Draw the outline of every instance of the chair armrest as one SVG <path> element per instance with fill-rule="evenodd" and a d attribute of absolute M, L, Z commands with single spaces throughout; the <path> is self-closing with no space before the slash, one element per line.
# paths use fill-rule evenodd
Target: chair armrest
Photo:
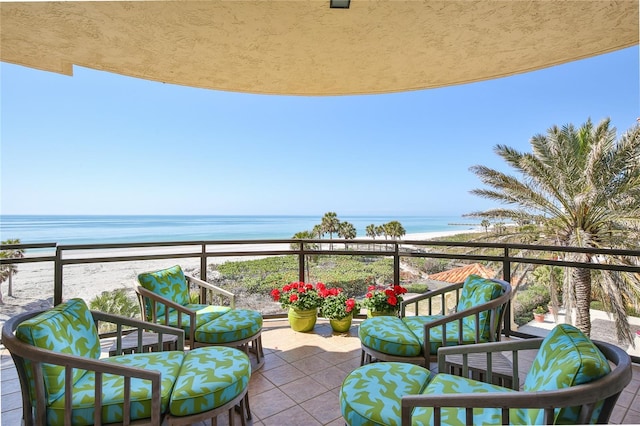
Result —
<path fill-rule="evenodd" d="M 402 301 L 400 305 L 400 317 L 405 316 L 405 311 L 407 306 L 412 304 L 416 304 L 416 312 L 417 310 L 417 303 L 421 301 L 428 300 L 429 306 L 429 313 L 431 316 L 431 300 L 438 296 L 442 296 L 443 315 L 445 312 L 445 307 L 444 298 L 447 293 L 456 292 L 456 305 L 459 297 L 459 290 L 463 287 L 463 283 L 458 283 L 450 285 L 434 290 L 430 290 L 422 294 L 415 296 L 410 299 Z"/>
<path fill-rule="evenodd" d="M 107 323 L 116 325 L 116 331 L 114 336 L 116 340 L 117 353 L 121 353 L 122 342 L 122 338 L 129 334 L 137 332 L 139 337 L 146 331 L 154 333 L 158 335 L 158 351 L 161 350 L 163 342 L 163 335 L 167 334 L 177 336 L 177 350 L 184 350 L 184 331 L 174 327 L 152 323 L 136 319 L 113 314 L 106 313 L 98 311 L 91 311 L 91 312 L 97 327 L 99 322 Z M 137 352 L 142 352 L 141 344 L 138 344 Z M 114 333 L 106 333 L 111 336 Z M 127 327 L 125 330 L 123 326 Z"/>
<path fill-rule="evenodd" d="M 201 300 L 207 300 L 204 297 L 204 293 L 207 289 L 212 292 L 229 298 L 230 302 L 230 307 L 235 310 L 235 294 L 224 289 L 202 280 L 194 277 L 185 275 L 186 278 L 189 283 L 201 287 Z"/>
<path fill-rule="evenodd" d="M 191 342 L 195 341 L 196 312 L 189 309 L 169 299 L 163 297 L 141 286 L 137 286 L 135 290 L 138 295 L 140 304 L 142 317 L 146 319 L 146 304 L 144 299 L 147 298 L 151 300 L 151 311 L 152 317 L 149 323 L 157 324 L 161 319 L 157 318 L 156 311 L 156 304 L 160 304 L 165 305 L 164 320 L 161 324 L 168 325 L 170 308 L 178 312 L 178 322 L 177 326 L 180 330 L 182 327 L 182 315 L 188 315 L 190 323 L 195 326 L 189 327 L 189 341 Z"/>

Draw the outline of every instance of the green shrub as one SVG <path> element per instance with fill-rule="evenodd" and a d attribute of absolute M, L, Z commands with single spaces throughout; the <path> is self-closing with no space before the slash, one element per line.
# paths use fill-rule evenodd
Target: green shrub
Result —
<path fill-rule="evenodd" d="M 126 317 L 133 318 L 139 317 L 140 309 L 137 300 L 127 295 L 127 290 L 123 289 L 118 289 L 114 291 L 104 291 L 98 296 L 91 300 L 89 304 L 91 310 L 94 310 Z M 115 325 L 105 324 L 101 324 L 99 332 L 105 332 L 115 330 Z"/>

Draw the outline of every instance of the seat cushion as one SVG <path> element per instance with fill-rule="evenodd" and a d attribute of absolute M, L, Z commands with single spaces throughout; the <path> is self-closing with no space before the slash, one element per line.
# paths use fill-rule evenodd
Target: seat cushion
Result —
<path fill-rule="evenodd" d="M 516 392 L 514 390 L 458 376 L 446 374 L 436 374 L 421 393 L 425 395 L 459 394 L 464 393 L 497 393 Z M 487 408 L 474 408 L 473 413 L 473 425 L 502 425 L 501 409 Z M 444 407 L 441 410 L 441 420 L 443 425 L 466 425 L 466 413 L 464 408 Z M 413 412 L 412 425 L 416 425 L 425 426 L 433 424 L 433 419 L 434 411 L 432 407 L 416 407 Z M 512 424 L 522 424 L 515 419 L 510 417 Z M 515 410 L 510 410 L 516 415 Z"/>
<path fill-rule="evenodd" d="M 415 395 L 420 394 L 433 376 L 428 369 L 412 364 L 393 362 L 367 364 L 356 369 L 345 378 L 340 391 L 340 403 L 343 417 L 348 425 L 385 425 L 392 426 L 401 424 L 401 396 L 406 395 Z"/>
<path fill-rule="evenodd" d="M 608 362 L 604 356 L 591 340 L 575 327 L 568 324 L 558 324 L 544 339 L 523 385 L 523 390 L 531 392 L 557 390 L 581 384 L 589 383 L 610 373 L 611 369 Z M 556 409 L 556 423 L 575 423 L 578 418 L 578 409 L 574 407 Z M 543 420 L 543 412 L 539 410 L 530 410 L 528 417 L 530 424 L 540 424 Z M 595 421 L 601 410 L 602 402 L 594 411 L 591 421 Z"/>
<path fill-rule="evenodd" d="M 142 287 L 176 303 L 181 305 L 185 305 L 189 303 L 189 291 L 187 282 L 184 274 L 179 264 L 169 268 L 157 271 L 138 274 L 138 280 Z M 161 304 L 156 304 L 156 316 L 164 315 L 165 307 Z M 146 313 L 150 318 L 151 312 L 151 303 L 147 299 Z"/>
<path fill-rule="evenodd" d="M 250 361 L 246 354 L 237 349 L 220 346 L 211 346 L 194 349 L 188 352 L 186 356 L 173 390 L 170 401 L 170 413 L 175 416 L 185 416 L 205 412 L 221 406 L 232 400 L 243 392 L 247 388 L 251 373 Z"/>
<path fill-rule="evenodd" d="M 98 359 L 100 355 L 100 343 L 98 333 L 90 311 L 83 299 L 76 298 L 70 300 L 19 324 L 16 330 L 16 337 L 27 344 L 61 353 Z M 47 403 L 50 403 L 58 398 L 64 391 L 64 367 L 47 364 L 42 364 Z M 84 374 L 84 370 L 74 369 L 72 375 L 72 382 L 76 383 Z M 30 362 L 26 360 L 26 369 L 29 381 L 33 383 Z M 33 384 L 30 389 L 31 399 L 35 398 Z"/>
<path fill-rule="evenodd" d="M 105 362 L 158 371 L 162 373 L 161 388 L 161 408 L 164 413 L 167 409 L 171 393 L 185 358 L 185 353 L 181 351 L 141 353 L 122 355 L 103 359 Z M 74 386 L 72 408 L 72 421 L 74 425 L 90 425 L 95 424 L 93 418 L 95 410 L 95 373 L 87 372 Z M 122 422 L 123 418 L 124 384 L 124 378 L 106 373 L 103 377 L 103 403 L 102 418 L 104 423 Z M 151 418 L 151 384 L 148 380 L 132 379 L 130 383 L 131 395 L 131 407 L 130 414 L 132 420 Z M 65 401 L 64 395 L 55 401 L 47 408 L 48 420 L 51 425 L 64 425 Z"/>
<path fill-rule="evenodd" d="M 196 329 L 224 315 L 229 312 L 232 308 L 225 306 L 210 305 L 204 304 L 192 304 L 188 303 L 183 307 L 196 313 Z M 167 324 L 178 328 L 178 310 L 172 309 L 169 313 L 169 318 Z M 183 329 L 188 337 L 190 330 L 190 318 L 183 313 L 181 316 L 181 329 Z M 164 316 L 158 319 L 158 323 L 165 324 L 165 319 Z"/>
<path fill-rule="evenodd" d="M 454 321 L 446 324 L 446 346 L 455 346 L 461 344 L 471 344 L 475 343 L 475 330 L 467 327 L 462 322 L 462 343 L 459 343 L 459 321 Z M 414 316 L 412 317 L 405 317 L 402 319 L 408 328 L 418 339 L 421 345 L 423 345 L 424 337 L 424 324 L 441 318 L 441 316 Z M 443 346 L 442 342 L 443 326 L 439 326 L 430 329 L 429 338 L 430 342 L 429 345 L 431 354 L 437 354 L 437 349 Z"/>
<path fill-rule="evenodd" d="M 405 324 L 402 319 L 395 316 L 381 316 L 366 319 L 361 324 L 358 331 L 360 339 L 363 345 L 376 351 L 391 355 L 402 356 L 418 356 L 422 351 L 422 345 L 420 340 Z"/>
<path fill-rule="evenodd" d="M 255 335 L 262 329 L 263 319 L 261 314 L 257 311 L 242 309 L 232 309 L 199 327 L 195 330 L 195 340 L 201 343 L 222 344 L 236 342 L 250 337 Z"/>
<path fill-rule="evenodd" d="M 457 307 L 458 312 L 478 306 L 500 297 L 504 291 L 503 287 L 497 282 L 472 274 L 465 280 Z M 484 311 L 479 314 L 479 325 L 480 335 L 483 340 L 488 340 L 491 334 L 490 321 L 490 316 L 488 311 Z M 476 317 L 474 315 L 463 319 L 465 327 L 475 330 Z"/>

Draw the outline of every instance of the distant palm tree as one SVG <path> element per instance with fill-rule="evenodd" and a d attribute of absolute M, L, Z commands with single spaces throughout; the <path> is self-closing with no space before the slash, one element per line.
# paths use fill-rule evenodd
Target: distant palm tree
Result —
<path fill-rule="evenodd" d="M 321 221 L 321 225 L 323 232 L 328 233 L 331 241 L 333 237 L 333 234 L 338 232 L 339 228 L 340 222 L 335 212 L 326 212 Z M 330 249 L 333 249 L 332 242 L 330 242 Z"/>
<path fill-rule="evenodd" d="M 0 267 L 0 283 L 1 283 L 8 279 L 8 296 L 13 297 L 12 284 L 12 279 L 13 275 L 17 274 L 18 270 L 16 264 L 7 264 L 3 263 Z M 6 250 L 0 251 L 0 259 L 7 259 L 24 258 L 24 249 L 10 249 Z M 20 239 L 9 239 L 1 243 L 3 244 L 20 244 Z M 0 290 L 0 304 L 3 304 L 2 295 Z"/>
<path fill-rule="evenodd" d="M 485 228 L 485 233 L 488 233 L 488 229 L 491 225 L 491 222 L 487 219 L 483 219 L 480 224 L 481 226 Z"/>
<path fill-rule="evenodd" d="M 302 231 L 297 233 L 293 237 L 293 239 L 298 239 L 303 240 L 308 239 L 312 239 L 317 238 L 313 231 Z M 310 265 L 312 261 L 316 261 L 318 257 L 317 255 L 308 255 L 309 262 L 305 262 L 305 267 L 306 271 L 307 281 L 310 281 L 310 276 L 311 272 Z M 318 248 L 318 245 L 314 243 L 303 243 L 303 248 L 306 250 L 314 250 Z M 299 244 L 293 243 L 290 246 L 293 251 L 299 249 Z"/>
<path fill-rule="evenodd" d="M 366 233 L 367 236 L 373 239 L 377 236 L 376 227 L 376 225 L 374 224 L 369 224 L 371 225 L 367 225 L 365 229 Z"/>
<path fill-rule="evenodd" d="M 356 238 L 357 234 L 357 231 L 354 225 L 349 222 L 340 222 L 338 230 L 338 234 L 341 238 L 348 239 L 352 239 Z M 345 249 L 349 247 L 348 246 L 346 242 L 345 243 Z"/>
<path fill-rule="evenodd" d="M 616 140 L 616 128 L 610 128 L 610 119 L 605 119 L 596 126 L 589 120 L 577 129 L 571 124 L 562 127 L 552 126 L 545 135 L 537 134 L 531 140 L 533 153 L 522 153 L 504 145 L 495 146 L 495 152 L 517 171 L 517 176 L 511 176 L 484 166 L 476 165 L 470 169 L 491 189 L 478 189 L 471 191 L 476 195 L 513 206 L 472 213 L 466 216 L 507 219 L 520 223 L 538 224 L 540 230 L 537 236 L 539 244 L 552 244 L 585 248 L 614 248 L 639 249 L 640 242 L 640 127 L 636 125 Z M 576 326 L 589 336 L 591 330 L 590 305 L 592 294 L 601 294 L 605 309 L 613 314 L 619 342 L 633 342 L 625 307 L 629 303 L 638 310 L 640 298 L 640 279 L 638 274 L 609 271 L 595 271 L 585 268 L 572 268 L 571 273 L 565 275 L 566 281 L 564 301 L 568 310 L 568 319 L 574 306 L 576 311 Z M 568 260 L 580 262 L 637 265 L 637 260 L 621 255 L 595 255 L 587 253 L 570 253 L 565 255 Z"/>
<path fill-rule="evenodd" d="M 404 228 L 399 221 L 391 221 L 384 225 L 386 233 L 393 239 L 397 239 L 405 235 L 406 233 L 405 229 Z"/>

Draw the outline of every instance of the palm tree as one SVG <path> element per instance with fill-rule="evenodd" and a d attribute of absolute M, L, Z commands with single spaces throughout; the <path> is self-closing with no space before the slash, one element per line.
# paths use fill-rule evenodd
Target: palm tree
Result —
<path fill-rule="evenodd" d="M 384 225 L 386 233 L 393 239 L 397 239 L 405 235 L 406 233 L 405 229 L 403 227 L 400 222 L 396 221 L 391 221 Z"/>
<path fill-rule="evenodd" d="M 292 238 L 295 239 L 305 240 L 306 239 L 313 239 L 317 236 L 314 231 L 302 231 L 295 234 Z M 305 262 L 305 267 L 306 271 L 307 281 L 311 280 L 310 271 L 310 265 L 312 261 L 316 261 L 318 257 L 317 255 L 308 255 L 309 262 Z M 304 249 L 316 249 L 318 248 L 317 244 L 313 243 L 302 243 Z M 299 243 L 292 243 L 290 246 L 293 251 L 299 249 Z"/>
<path fill-rule="evenodd" d="M 357 231 L 354 225 L 349 222 L 340 222 L 338 231 L 338 235 L 342 238 L 347 239 L 354 239 L 357 235 Z M 345 250 L 347 247 L 347 243 L 345 243 Z"/>
<path fill-rule="evenodd" d="M 377 236 L 376 227 L 376 225 L 374 224 L 369 224 L 371 225 L 367 225 L 365 229 L 366 233 L 367 236 L 373 239 Z"/>
<path fill-rule="evenodd" d="M 500 202 L 510 207 L 499 208 L 468 214 L 476 217 L 509 219 L 518 223 L 541 224 L 537 237 L 540 244 L 552 244 L 585 248 L 615 248 L 638 249 L 640 232 L 640 126 L 632 127 L 616 141 L 616 128 L 610 128 L 610 119 L 605 119 L 596 126 L 589 120 L 577 129 L 571 124 L 560 127 L 554 126 L 547 130 L 547 135 L 537 134 L 531 140 L 533 153 L 522 153 L 504 145 L 497 145 L 494 151 L 518 172 L 518 178 L 477 164 L 470 169 L 489 189 L 475 189 L 473 194 Z M 576 326 L 589 336 L 591 328 L 590 305 L 592 294 L 601 294 L 605 309 L 614 315 L 619 342 L 633 342 L 625 307 L 631 303 L 637 311 L 640 298 L 640 278 L 635 274 L 612 271 L 593 271 L 586 268 L 574 268 L 566 276 L 565 300 L 569 318 L 572 307 L 576 308 Z M 570 253 L 565 255 L 568 260 L 586 263 L 592 262 L 629 265 L 636 265 L 636 260 L 620 255 L 595 255 L 587 253 Z"/>
<path fill-rule="evenodd" d="M 16 264 L 2 264 L 0 267 L 0 283 L 5 282 L 3 281 L 8 280 L 8 296 L 13 296 L 12 287 L 12 276 L 17 274 L 18 270 Z M 5 259 L 20 258 L 24 257 L 24 249 L 11 249 L 9 250 L 4 250 L 0 252 L 0 258 Z M 3 244 L 20 244 L 20 239 L 9 239 L 1 243 Z M 0 291 L 0 304 L 3 304 L 2 296 Z"/>
<path fill-rule="evenodd" d="M 321 227 L 324 232 L 329 234 L 330 241 L 333 238 L 333 234 L 338 232 L 339 228 L 340 222 L 335 212 L 326 212 L 321 221 Z M 330 249 L 333 249 L 332 243 L 330 242 Z"/>
<path fill-rule="evenodd" d="M 488 229 L 491 225 L 491 222 L 487 219 L 483 219 L 480 224 L 481 226 L 485 228 L 485 233 L 488 233 Z"/>

